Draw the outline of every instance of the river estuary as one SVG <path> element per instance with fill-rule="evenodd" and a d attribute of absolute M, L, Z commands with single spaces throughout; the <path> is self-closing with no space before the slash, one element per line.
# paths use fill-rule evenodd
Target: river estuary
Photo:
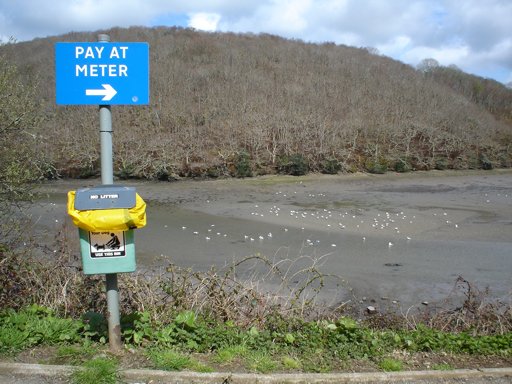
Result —
<path fill-rule="evenodd" d="M 471 172 L 440 172 L 376 175 L 359 174 L 334 176 L 314 175 L 299 178 L 276 176 L 241 180 L 235 179 L 165 182 L 115 181 L 119 184 L 134 186 L 147 203 L 147 227 L 135 231 L 135 237 L 138 268 L 160 268 L 171 263 L 204 271 L 214 265 L 220 268 L 237 260 L 256 255 L 265 256 L 291 273 L 313 264 L 323 272 L 341 277 L 337 284 L 327 284 L 324 294 L 383 305 L 394 301 L 406 307 L 424 302 L 434 303 L 450 296 L 459 275 L 482 289 L 489 287 L 492 297 L 512 300 L 512 171 L 475 171 Z M 62 225 L 71 226 L 65 207 L 67 191 L 99 185 L 99 180 L 61 180 L 41 185 L 43 196 L 30 211 L 34 227 L 32 231 L 38 242 L 50 244 Z M 259 276 L 266 270 L 256 262 L 245 262 L 239 269 L 240 274 Z M 74 228 L 70 228 L 70 242 L 76 241 Z"/>

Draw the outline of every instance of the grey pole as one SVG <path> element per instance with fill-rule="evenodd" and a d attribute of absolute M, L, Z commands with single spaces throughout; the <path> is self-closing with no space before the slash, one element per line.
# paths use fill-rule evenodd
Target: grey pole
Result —
<path fill-rule="evenodd" d="M 99 105 L 100 123 L 100 134 L 101 156 L 101 176 L 102 184 L 113 184 L 113 164 L 112 141 L 112 117 L 110 105 Z"/>
<path fill-rule="evenodd" d="M 109 345 L 112 352 L 118 351 L 122 349 L 120 321 L 119 296 L 117 273 L 106 274 L 107 308 Z M 102 184 L 113 184 L 113 173 L 112 128 L 112 117 L 110 105 L 99 105 L 100 123 L 101 166 L 101 176 Z M 105 34 L 100 34 L 97 41 L 106 43 L 110 42 L 110 36 Z"/>
<path fill-rule="evenodd" d="M 112 142 L 112 117 L 110 105 L 99 105 L 100 123 L 100 131 L 101 153 L 101 174 L 102 184 L 113 184 L 113 165 Z M 100 34 L 97 41 L 107 43 L 111 41 L 109 35 L 104 34 Z"/>

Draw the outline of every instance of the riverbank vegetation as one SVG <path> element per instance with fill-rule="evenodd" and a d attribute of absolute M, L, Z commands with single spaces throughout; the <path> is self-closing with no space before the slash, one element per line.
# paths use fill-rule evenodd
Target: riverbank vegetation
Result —
<path fill-rule="evenodd" d="M 298 175 L 310 172 L 331 173 L 361 171 L 379 173 L 389 171 L 406 172 L 416 170 L 510 167 L 512 163 L 512 103 L 512 90 L 494 81 L 469 75 L 453 67 L 422 65 L 417 69 L 378 54 L 375 49 L 351 47 L 329 43 L 314 44 L 262 34 L 207 33 L 181 28 L 117 28 L 106 31 L 113 41 L 147 41 L 151 48 L 151 103 L 147 106 L 129 107 L 117 106 L 113 108 L 115 173 L 122 178 L 142 178 L 172 180 L 181 177 L 238 177 L 274 173 Z M 42 119 L 32 133 L 39 164 L 46 177 L 86 177 L 99 173 L 99 142 L 97 108 L 82 106 L 55 106 L 53 44 L 57 41 L 96 41 L 96 33 L 71 33 L 66 35 L 3 46 L 0 53 L 19 68 L 19 75 L 28 86 L 37 78 L 31 100 Z"/>
<path fill-rule="evenodd" d="M 442 369 L 482 366 L 509 366 L 512 361 L 512 307 L 510 301 L 494 299 L 462 278 L 457 279 L 453 296 L 443 303 L 405 309 L 397 307 L 372 311 L 348 297 L 326 300 L 322 294 L 328 280 L 337 278 L 318 272 L 313 259 L 309 266 L 294 270 L 293 263 L 275 264 L 258 254 L 222 270 L 212 269 L 202 272 L 170 265 L 163 269 L 120 275 L 122 337 L 126 348 L 119 356 L 109 355 L 106 344 L 107 338 L 105 284 L 102 276 L 85 276 L 80 270 L 80 263 L 66 247 L 66 241 L 59 241 L 60 247 L 45 260 L 2 250 L 0 268 L 1 291 L 0 328 L 0 354 L 5 361 L 15 355 L 18 361 L 34 361 L 57 364 L 79 364 L 100 358 L 96 363 L 116 367 L 148 367 L 170 370 L 261 372 L 326 372 L 368 370 Z M 243 277 L 236 272 L 242 263 L 251 263 L 254 272 Z M 272 289 L 265 289 L 265 284 L 271 284 Z"/>

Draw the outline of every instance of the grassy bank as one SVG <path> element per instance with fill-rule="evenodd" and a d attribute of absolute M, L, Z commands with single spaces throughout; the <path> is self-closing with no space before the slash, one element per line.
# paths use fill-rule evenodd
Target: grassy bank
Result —
<path fill-rule="evenodd" d="M 299 319 L 272 318 L 265 327 L 239 327 L 230 322 L 221 323 L 199 316 L 191 311 L 180 312 L 163 322 L 152 321 L 148 312 L 136 313 L 124 318 L 123 335 L 126 349 L 117 355 L 110 354 L 106 346 L 103 326 L 91 317 L 80 319 L 68 319 L 57 317 L 47 308 L 32 306 L 19 311 L 4 311 L 0 317 L 0 350 L 2 359 L 53 364 L 70 364 L 84 367 L 75 382 L 86 383 L 98 380 L 98 374 L 115 377 L 115 372 L 121 368 L 152 368 L 174 371 L 187 370 L 199 372 L 254 372 L 263 373 L 286 372 L 394 371 L 418 369 L 443 369 L 510 366 L 512 362 L 512 332 L 494 335 L 474 335 L 470 332 L 450 333 L 420 325 L 412 329 L 376 329 L 367 323 L 344 317 L 338 319 L 306 322 Z"/>

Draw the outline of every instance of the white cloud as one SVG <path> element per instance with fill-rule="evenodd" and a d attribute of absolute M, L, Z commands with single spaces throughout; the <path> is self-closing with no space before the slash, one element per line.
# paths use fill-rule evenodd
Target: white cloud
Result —
<path fill-rule="evenodd" d="M 400 57 L 410 46 L 411 42 L 411 38 L 407 36 L 403 35 L 398 36 L 393 38 L 389 41 L 382 44 L 377 45 L 376 48 L 383 54 L 392 57 Z"/>
<path fill-rule="evenodd" d="M 190 13 L 189 16 L 189 20 L 188 25 L 193 28 L 200 30 L 213 32 L 217 30 L 217 27 L 221 18 L 220 14 L 212 13 Z"/>
<path fill-rule="evenodd" d="M 310 10 L 311 4 L 311 0 L 283 0 L 283 1 L 272 3 L 273 7 L 268 10 L 267 26 L 277 28 L 275 29 L 285 31 L 286 34 L 292 34 L 303 31 L 308 27 L 307 15 Z"/>
<path fill-rule="evenodd" d="M 415 65 L 425 58 L 432 58 L 437 60 L 441 65 L 446 66 L 454 64 L 461 68 L 464 67 L 469 55 L 469 49 L 467 46 L 451 47 L 430 47 L 418 46 L 406 51 L 402 56 L 403 61 L 410 64 Z"/>
<path fill-rule="evenodd" d="M 309 24 L 308 20 L 313 2 L 310 0 L 268 0 L 259 2 L 252 12 L 238 18 L 231 18 L 222 23 L 221 30 L 225 31 L 246 32 L 262 32 L 275 34 L 290 38 L 300 38 L 306 32 Z"/>

